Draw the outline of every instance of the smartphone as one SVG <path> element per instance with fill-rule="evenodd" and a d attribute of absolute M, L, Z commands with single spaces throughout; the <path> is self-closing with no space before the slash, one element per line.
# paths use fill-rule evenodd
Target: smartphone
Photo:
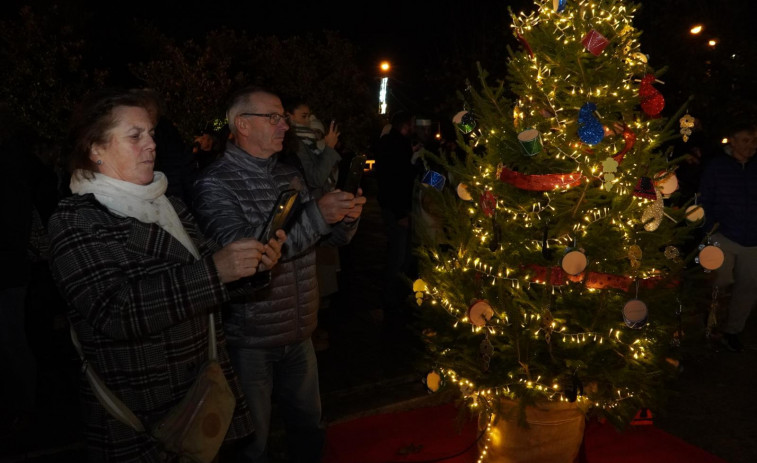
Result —
<path fill-rule="evenodd" d="M 272 210 L 269 214 L 266 224 L 258 239 L 262 243 L 267 243 L 274 237 L 277 230 L 282 229 L 287 226 L 295 211 L 299 192 L 294 189 L 287 189 L 280 193 Z"/>
<path fill-rule="evenodd" d="M 362 176 L 364 171 L 365 165 L 367 159 L 365 155 L 356 155 L 352 160 L 343 186 L 341 191 L 346 191 L 356 195 L 359 187 Z"/>

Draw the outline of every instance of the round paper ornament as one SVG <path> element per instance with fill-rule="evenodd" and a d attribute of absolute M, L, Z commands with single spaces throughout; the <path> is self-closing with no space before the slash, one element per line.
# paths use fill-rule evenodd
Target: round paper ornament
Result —
<path fill-rule="evenodd" d="M 568 248 L 561 260 L 561 266 L 564 271 L 570 275 L 577 275 L 583 272 L 587 265 L 587 259 L 585 254 L 580 250 L 572 248 Z"/>
<path fill-rule="evenodd" d="M 474 326 L 481 327 L 485 326 L 495 313 L 489 303 L 485 300 L 477 300 L 468 308 L 468 317 L 470 321 Z"/>
<path fill-rule="evenodd" d="M 664 171 L 655 175 L 655 184 L 657 188 L 662 192 L 663 197 L 668 197 L 678 189 L 679 185 L 678 180 L 674 172 Z"/>
<path fill-rule="evenodd" d="M 640 329 L 647 323 L 648 309 L 645 303 L 638 299 L 633 299 L 628 301 L 623 308 L 623 318 L 625 323 L 629 328 Z"/>
<path fill-rule="evenodd" d="M 442 376 L 437 372 L 431 369 L 427 374 L 423 381 L 429 393 L 437 392 L 441 387 L 444 383 Z"/>
<path fill-rule="evenodd" d="M 700 245 L 699 247 L 700 251 L 698 255 L 695 259 L 695 262 L 702 266 L 707 271 L 711 271 L 720 268 L 723 264 L 725 259 L 725 255 L 716 242 L 714 245 Z"/>
<path fill-rule="evenodd" d="M 685 212 L 685 216 L 686 220 L 692 223 L 704 219 L 705 215 L 705 212 L 701 205 L 691 205 L 686 208 Z"/>
<path fill-rule="evenodd" d="M 457 194 L 462 200 L 467 201 L 471 201 L 474 199 L 473 198 L 468 190 L 467 184 L 461 183 L 457 186 L 456 190 Z"/>

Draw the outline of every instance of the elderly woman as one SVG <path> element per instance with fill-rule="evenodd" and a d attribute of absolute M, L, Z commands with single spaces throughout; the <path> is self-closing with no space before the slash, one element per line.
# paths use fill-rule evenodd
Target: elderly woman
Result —
<path fill-rule="evenodd" d="M 138 92 L 109 92 L 87 102 L 74 118 L 73 133 L 74 144 L 69 163 L 72 196 L 62 200 L 48 224 L 51 241 L 51 267 L 56 281 L 70 307 L 68 317 L 82 347 L 84 357 L 108 387 L 148 429 L 185 396 L 208 356 L 209 313 L 215 313 L 218 361 L 236 398 L 235 411 L 224 442 L 235 441 L 253 432 L 249 412 L 229 361 L 221 325 L 220 305 L 231 298 L 227 284 L 272 267 L 278 260 L 285 234 L 278 230 L 277 237 L 265 245 L 253 239 L 242 239 L 221 248 L 201 235 L 192 216 L 180 201 L 164 195 L 167 184 L 164 174 L 152 171 L 156 155 L 151 120 Z M 145 432 L 138 432 L 116 420 L 99 403 L 91 386 L 82 380 L 82 403 L 90 461 L 170 461 L 174 458 Z"/>

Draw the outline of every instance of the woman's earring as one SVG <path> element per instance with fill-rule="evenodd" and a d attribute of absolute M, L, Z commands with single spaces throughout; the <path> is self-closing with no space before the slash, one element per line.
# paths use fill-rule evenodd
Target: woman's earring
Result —
<path fill-rule="evenodd" d="M 102 165 L 102 160 L 98 159 L 96 162 L 97 165 Z"/>

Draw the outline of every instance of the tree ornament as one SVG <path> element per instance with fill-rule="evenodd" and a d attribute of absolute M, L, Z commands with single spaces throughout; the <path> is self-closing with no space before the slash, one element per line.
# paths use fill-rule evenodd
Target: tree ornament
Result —
<path fill-rule="evenodd" d="M 695 124 L 695 120 L 692 116 L 687 113 L 679 119 L 680 127 L 680 132 L 682 135 L 683 142 L 687 142 L 689 138 L 692 133 L 692 129 Z"/>
<path fill-rule="evenodd" d="M 664 215 L 664 203 L 660 191 L 656 189 L 656 198 L 644 211 L 641 218 L 645 231 L 655 231 L 661 223 Z"/>
<path fill-rule="evenodd" d="M 423 379 L 423 383 L 424 383 L 429 393 L 433 393 L 438 391 L 444 384 L 444 380 L 442 376 L 436 370 L 430 370 L 427 374 Z"/>
<path fill-rule="evenodd" d="M 651 178 L 647 177 L 641 177 L 634 188 L 633 195 L 637 197 L 648 199 L 656 199 L 656 191 L 653 183 Z"/>
<path fill-rule="evenodd" d="M 596 107 L 595 103 L 588 102 L 583 105 L 579 111 L 578 122 L 578 135 L 582 142 L 590 145 L 594 145 L 600 142 L 604 137 L 604 128 L 594 114 Z"/>
<path fill-rule="evenodd" d="M 567 4 L 567 0 L 553 0 L 553 8 L 556 12 L 560 13 L 564 11 Z"/>
<path fill-rule="evenodd" d="M 578 249 L 570 247 L 567 248 L 565 253 L 561 260 L 561 267 L 568 275 L 579 275 L 584 271 L 587 265 L 587 258 L 582 249 Z"/>
<path fill-rule="evenodd" d="M 535 57 L 534 56 L 533 52 L 530 46 L 530 45 L 522 34 L 518 33 L 516 35 L 517 38 L 524 47 L 531 58 Z"/>
<path fill-rule="evenodd" d="M 726 257 L 720 248 L 720 244 L 716 242 L 715 243 L 706 245 L 702 244 L 698 247 L 700 251 L 694 261 L 704 268 L 706 273 L 714 270 L 716 270 L 722 266 Z"/>
<path fill-rule="evenodd" d="M 413 284 L 413 290 L 415 293 L 416 301 L 419 306 L 422 304 L 423 297 L 428 288 L 426 282 L 421 279 L 417 279 Z"/>
<path fill-rule="evenodd" d="M 476 126 L 476 121 L 474 117 L 470 112 L 464 110 L 457 113 L 452 119 L 458 129 L 464 134 L 468 134 L 473 131 Z"/>
<path fill-rule="evenodd" d="M 468 317 L 470 321 L 474 326 L 481 327 L 485 326 L 489 320 L 494 316 L 494 312 L 487 300 L 477 300 L 468 308 Z"/>
<path fill-rule="evenodd" d="M 635 269 L 639 268 L 641 264 L 642 250 L 640 246 L 634 244 L 629 247 L 628 252 L 628 257 L 632 268 Z"/>
<path fill-rule="evenodd" d="M 621 163 L 624 157 L 634 145 L 636 140 L 636 134 L 627 127 L 629 126 L 624 126 L 622 134 L 623 138 L 625 142 L 623 149 L 612 157 L 619 163 Z"/>
<path fill-rule="evenodd" d="M 441 174 L 437 172 L 432 170 L 428 170 L 421 181 L 422 184 L 430 186 L 442 192 L 446 181 L 445 177 Z"/>
<path fill-rule="evenodd" d="M 685 217 L 688 222 L 693 223 L 704 219 L 705 215 L 705 211 L 701 205 L 694 204 L 687 207 L 685 211 Z"/>
<path fill-rule="evenodd" d="M 491 217 L 495 214 L 497 204 L 497 200 L 495 196 L 491 191 L 487 190 L 481 196 L 480 201 L 480 205 L 483 211 L 487 216 Z"/>
<path fill-rule="evenodd" d="M 524 154 L 529 157 L 538 154 L 542 149 L 542 141 L 540 132 L 536 129 L 530 128 L 519 133 L 517 137 Z"/>
<path fill-rule="evenodd" d="M 663 194 L 663 198 L 667 198 L 678 189 L 679 185 L 677 177 L 675 174 L 675 171 L 662 171 L 655 175 L 654 180 L 655 185 L 658 190 Z"/>
<path fill-rule="evenodd" d="M 671 246 L 666 246 L 664 250 L 664 256 L 668 259 L 672 261 L 676 262 L 680 261 L 680 257 L 681 255 L 680 251 L 677 247 L 670 245 Z"/>
<path fill-rule="evenodd" d="M 641 329 L 646 324 L 648 315 L 648 309 L 646 304 L 639 299 L 632 299 L 626 303 L 622 310 L 624 323 L 630 328 L 635 329 Z"/>
<path fill-rule="evenodd" d="M 465 201 L 471 201 L 474 199 L 473 198 L 468 190 L 468 188 L 466 184 L 465 183 L 461 183 L 457 186 L 456 190 L 458 197 Z"/>
<path fill-rule="evenodd" d="M 494 348 L 489 338 L 488 332 L 486 332 L 485 336 L 480 344 L 479 348 L 481 359 L 481 363 L 482 371 L 487 372 L 489 369 L 491 358 L 494 352 Z"/>
<path fill-rule="evenodd" d="M 656 80 L 654 74 L 649 73 L 642 78 L 639 93 L 640 102 L 642 110 L 648 115 L 653 117 L 659 115 L 664 107 L 665 103 L 663 95 L 652 85 Z"/>
<path fill-rule="evenodd" d="M 592 29 L 582 38 L 582 43 L 586 49 L 594 55 L 597 56 L 603 52 L 604 48 L 610 43 L 604 36 L 594 29 Z"/>

